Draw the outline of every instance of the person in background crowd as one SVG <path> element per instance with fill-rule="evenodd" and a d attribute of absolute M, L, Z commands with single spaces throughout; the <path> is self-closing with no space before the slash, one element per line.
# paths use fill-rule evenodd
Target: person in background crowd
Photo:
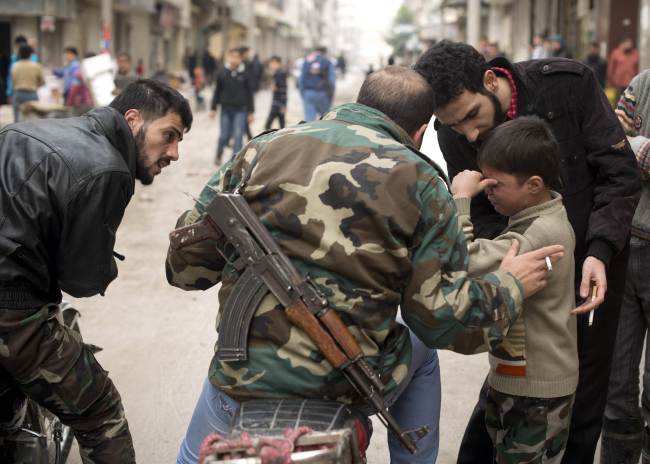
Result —
<path fill-rule="evenodd" d="M 220 131 L 215 160 L 216 166 L 223 163 L 222 157 L 224 149 L 231 137 L 234 139 L 233 146 L 233 153 L 237 153 L 241 150 L 243 136 L 245 132 L 247 123 L 252 123 L 254 110 L 253 85 L 242 61 L 240 52 L 238 48 L 231 48 L 227 54 L 225 64 L 217 73 L 215 88 L 211 105 L 210 118 L 215 119 L 217 106 L 221 106 L 220 121 Z"/>
<path fill-rule="evenodd" d="M 195 66 L 193 69 L 193 76 L 192 81 L 196 102 L 197 111 L 201 111 L 205 110 L 205 99 L 202 93 L 205 86 L 205 78 L 204 71 L 202 66 Z"/>
<path fill-rule="evenodd" d="M 76 48 L 71 46 L 66 47 L 64 52 L 65 66 L 62 68 L 53 69 L 53 74 L 58 77 L 63 79 L 63 90 L 64 100 L 67 104 L 68 99 L 68 95 L 73 85 L 78 84 L 78 72 L 80 67 L 80 63 L 78 57 L 78 52 Z"/>
<path fill-rule="evenodd" d="M 125 52 L 120 52 L 117 56 L 117 72 L 114 78 L 115 87 L 114 94 L 118 94 L 122 91 L 129 85 L 137 80 L 137 77 L 131 68 L 131 57 L 129 53 Z"/>
<path fill-rule="evenodd" d="M 629 247 L 629 229 L 641 188 L 638 166 L 618 120 L 591 70 L 579 61 L 561 59 L 533 60 L 513 64 L 500 57 L 488 63 L 469 45 L 442 40 L 418 58 L 415 69 L 425 76 L 434 90 L 436 124 L 438 139 L 451 178 L 466 169 L 477 170 L 477 148 L 494 127 L 519 116 L 536 115 L 546 120 L 560 146 L 561 158 L 560 177 L 553 187 L 562 195 L 569 219 L 575 232 L 576 297 L 581 313 L 597 308 L 591 324 L 587 313 L 578 315 L 579 379 L 568 442 L 563 462 L 567 464 L 592 464 L 601 429 L 612 356 L 625 280 Z M 493 447 L 485 426 L 486 389 L 483 389 L 463 438 L 458 463 L 492 463 Z M 484 193 L 473 198 L 471 217 L 476 237 L 493 238 L 502 232 L 508 220 L 497 212 Z"/>
<path fill-rule="evenodd" d="M 342 53 L 338 56 L 337 60 L 336 65 L 339 70 L 340 70 L 342 78 L 343 76 L 344 78 L 347 70 L 347 61 L 344 54 Z M 394 61 L 393 63 L 389 63 L 390 66 L 390 64 L 394 64 Z"/>
<path fill-rule="evenodd" d="M 303 63 L 301 73 L 299 79 L 299 88 L 303 100 L 304 112 L 305 121 L 312 121 L 328 112 L 331 106 L 335 88 L 336 80 L 336 75 L 334 67 L 326 54 L 328 50 L 322 46 L 317 48 L 306 57 Z"/>
<path fill-rule="evenodd" d="M 610 54 L 607 73 L 607 83 L 614 88 L 617 92 L 616 96 L 617 100 L 631 81 L 639 72 L 639 51 L 634 47 L 634 43 L 631 38 L 625 38 Z"/>
<path fill-rule="evenodd" d="M 642 194 L 632 221 L 627 277 L 615 345 L 603 424 L 601 446 L 601 464 L 637 464 L 641 454 L 643 464 L 650 464 L 650 364 L 650 354 L 646 348 L 641 404 L 639 408 L 639 367 L 644 351 L 644 343 L 650 324 L 650 242 L 650 70 L 646 70 L 634 78 L 619 100 L 616 113 L 624 129 L 642 172 Z"/>
<path fill-rule="evenodd" d="M 482 55 L 485 57 L 486 61 L 490 61 L 498 57 L 505 57 L 505 55 L 500 51 L 499 46 L 497 42 L 489 42 L 486 49 L 485 53 Z"/>
<path fill-rule="evenodd" d="M 531 59 L 543 59 L 548 57 L 549 53 L 548 49 L 544 47 L 544 39 L 541 35 L 537 34 L 533 37 L 531 49 Z"/>
<path fill-rule="evenodd" d="M 44 84 L 43 69 L 39 63 L 31 61 L 33 50 L 29 45 L 24 44 L 19 47 L 18 55 L 19 61 L 12 65 L 11 74 L 13 85 L 13 100 L 14 122 L 18 122 L 20 118 L 20 106 L 24 103 L 30 101 L 38 101 L 37 89 Z"/>
<path fill-rule="evenodd" d="M 549 37 L 549 39 L 551 46 L 551 56 L 559 58 L 573 58 L 572 54 L 569 49 L 565 46 L 563 37 L 559 34 L 556 34 Z"/>
<path fill-rule="evenodd" d="M 270 58 L 269 67 L 272 74 L 272 78 L 273 82 L 272 87 L 272 100 L 270 112 L 266 121 L 265 127 L 266 131 L 270 129 L 275 119 L 277 118 L 281 128 L 285 128 L 285 119 L 287 104 L 287 72 L 283 69 L 282 60 L 279 56 L 274 56 Z"/>
<path fill-rule="evenodd" d="M 138 78 L 142 78 L 144 75 L 144 63 L 142 58 L 139 58 L 137 63 L 135 71 L 136 75 Z"/>
<path fill-rule="evenodd" d="M 81 64 L 74 73 L 74 77 L 65 101 L 66 106 L 72 109 L 73 115 L 80 115 L 91 109 L 94 105 L 93 97 L 82 74 Z M 91 58 L 97 54 L 89 50 L 84 56 L 84 58 Z"/>
<path fill-rule="evenodd" d="M 250 48 L 246 46 L 241 46 L 239 50 L 243 65 L 253 92 L 253 97 L 259 89 L 262 77 L 263 67 L 256 53 L 251 61 L 250 56 Z M 252 136 L 248 121 L 246 121 L 245 133 L 247 140 L 251 140 Z"/>
<path fill-rule="evenodd" d="M 19 59 L 18 54 L 19 48 L 23 45 L 29 45 L 28 40 L 24 36 L 20 35 L 14 39 L 15 52 L 11 55 L 7 78 L 6 83 L 6 97 L 13 97 L 13 85 L 11 75 L 11 70 L 13 66 Z M 35 51 L 34 47 L 32 47 L 32 53 L 30 57 L 30 61 L 37 63 L 39 60 L 39 58 Z"/>
<path fill-rule="evenodd" d="M 209 48 L 205 48 L 203 52 L 201 61 L 206 79 L 206 85 L 209 86 L 213 84 L 216 76 L 216 71 L 218 66 L 218 62 L 210 52 Z"/>
<path fill-rule="evenodd" d="M 592 42 L 590 46 L 589 52 L 583 63 L 590 67 L 597 79 L 601 87 L 604 88 L 606 84 L 607 74 L 607 61 L 601 57 L 600 52 L 599 44 L 596 42 Z"/>

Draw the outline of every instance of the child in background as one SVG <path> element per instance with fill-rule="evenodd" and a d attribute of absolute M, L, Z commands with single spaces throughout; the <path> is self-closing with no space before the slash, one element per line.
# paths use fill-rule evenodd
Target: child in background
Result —
<path fill-rule="evenodd" d="M 277 118 L 281 128 L 285 128 L 285 118 L 287 103 L 287 74 L 282 68 L 282 62 L 281 58 L 277 56 L 273 56 L 270 60 L 269 65 L 270 70 L 273 74 L 272 78 L 273 82 L 272 87 L 273 94 L 270 112 L 266 121 L 265 127 L 266 131 L 270 129 L 275 119 Z"/>

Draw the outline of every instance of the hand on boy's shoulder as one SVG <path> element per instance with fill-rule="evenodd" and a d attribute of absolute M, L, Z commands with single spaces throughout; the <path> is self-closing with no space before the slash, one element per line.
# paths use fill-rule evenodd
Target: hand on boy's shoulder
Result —
<path fill-rule="evenodd" d="M 453 198 L 473 198 L 488 187 L 495 185 L 498 182 L 494 179 L 484 178 L 483 174 L 479 171 L 465 170 L 455 176 L 452 182 L 451 189 Z"/>

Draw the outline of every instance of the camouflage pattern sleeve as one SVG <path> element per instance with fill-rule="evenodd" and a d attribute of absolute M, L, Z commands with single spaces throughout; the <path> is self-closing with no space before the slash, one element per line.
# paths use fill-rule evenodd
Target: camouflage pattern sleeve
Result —
<path fill-rule="evenodd" d="M 498 344 L 511 324 L 519 316 L 523 295 L 520 284 L 513 275 L 502 271 L 496 271 L 475 279 L 470 278 L 467 271 L 468 261 L 467 244 L 459 227 L 453 200 L 440 179 L 436 178 L 420 191 L 417 197 L 422 215 L 415 233 L 411 254 L 413 266 L 412 277 L 405 290 L 402 305 L 402 315 L 405 321 L 421 340 L 430 347 L 449 349 L 460 353 L 471 354 L 480 350 L 485 339 L 490 345 Z"/>
<path fill-rule="evenodd" d="M 217 250 L 219 244 L 213 240 L 207 240 L 176 250 L 168 249 L 167 257 L 165 265 L 167 279 L 170 284 L 184 290 L 206 290 L 221 281 L 221 275 L 225 262 Z M 176 228 L 192 224 L 201 220 L 205 212 L 205 206 L 210 203 L 216 192 L 224 189 L 232 171 L 232 165 L 230 161 L 224 165 L 206 184 L 192 209 L 182 214 L 177 221 Z"/>

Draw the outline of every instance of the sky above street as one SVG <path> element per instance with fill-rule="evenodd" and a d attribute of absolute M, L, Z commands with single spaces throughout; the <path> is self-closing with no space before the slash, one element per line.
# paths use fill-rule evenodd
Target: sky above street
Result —
<path fill-rule="evenodd" d="M 365 66 L 372 63 L 376 69 L 382 59 L 385 65 L 385 63 L 391 53 L 391 49 L 384 39 L 389 33 L 392 22 L 402 2 L 401 0 L 340 0 L 338 4 L 351 14 L 355 19 L 356 25 L 361 29 L 360 54 L 360 65 Z"/>

